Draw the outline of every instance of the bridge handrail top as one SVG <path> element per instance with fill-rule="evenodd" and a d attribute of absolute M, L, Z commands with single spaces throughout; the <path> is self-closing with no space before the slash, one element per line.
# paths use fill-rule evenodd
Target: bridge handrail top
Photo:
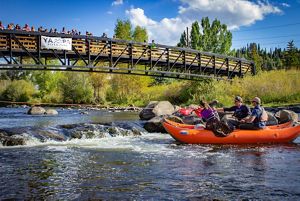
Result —
<path fill-rule="evenodd" d="M 57 33 L 40 32 L 36 31 L 32 32 L 33 31 L 14 30 L 11 30 L 3 29 L 5 30 L 0 30 L 0 35 L 1 33 L 8 34 L 14 34 L 34 36 L 45 36 L 60 37 L 64 38 L 85 39 L 99 40 L 103 41 L 112 42 L 130 44 L 135 44 L 143 46 L 151 46 L 152 43 L 147 43 L 131 41 L 119 39 L 103 37 L 96 36 L 78 35 L 67 34 Z M 242 63 L 254 64 L 254 62 L 247 60 L 244 58 L 240 58 L 229 56 L 219 54 L 215 53 L 201 51 L 188 48 L 179 47 L 166 45 L 155 43 L 156 48 L 158 47 L 167 49 L 166 48 L 175 50 L 184 51 L 190 53 L 195 53 L 203 55 L 214 56 L 218 58 L 228 59 L 231 60 L 244 62 Z"/>

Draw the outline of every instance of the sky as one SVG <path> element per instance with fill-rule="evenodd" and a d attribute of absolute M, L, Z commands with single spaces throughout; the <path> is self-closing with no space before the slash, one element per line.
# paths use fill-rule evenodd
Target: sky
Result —
<path fill-rule="evenodd" d="M 262 48 L 271 49 L 278 47 L 285 48 L 288 41 L 294 40 L 295 45 L 300 49 L 300 0 L 147 0 L 80 0 L 0 0 L 0 20 L 5 25 L 12 22 L 22 26 L 27 23 L 36 27 L 42 26 L 49 29 L 53 27 L 59 30 L 64 26 L 69 30 L 74 28 L 84 33 L 87 31 L 92 32 L 94 35 L 101 36 L 104 31 L 110 37 L 112 37 L 117 19 L 125 20 L 129 19 L 133 26 L 140 26 L 145 27 L 148 31 L 150 42 L 153 38 L 157 44 L 174 45 L 178 43 L 181 33 L 195 21 L 201 21 L 202 18 L 208 16 L 211 21 L 217 18 L 223 23 L 227 25 L 228 29 L 233 33 L 232 48 L 241 48 L 252 42 L 260 43 Z"/>

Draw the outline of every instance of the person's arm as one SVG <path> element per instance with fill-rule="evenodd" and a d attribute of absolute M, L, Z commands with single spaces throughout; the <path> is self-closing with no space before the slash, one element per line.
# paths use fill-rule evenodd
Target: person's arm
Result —
<path fill-rule="evenodd" d="M 216 108 L 215 110 L 218 112 L 225 112 L 224 109 L 225 108 Z"/>
<path fill-rule="evenodd" d="M 252 123 L 255 119 L 257 116 L 257 112 L 254 108 L 253 111 L 250 116 L 247 117 L 242 119 L 240 122 L 245 123 Z"/>
<path fill-rule="evenodd" d="M 251 116 L 247 117 L 241 120 L 240 122 L 245 123 L 251 123 L 255 120 L 256 116 Z"/>

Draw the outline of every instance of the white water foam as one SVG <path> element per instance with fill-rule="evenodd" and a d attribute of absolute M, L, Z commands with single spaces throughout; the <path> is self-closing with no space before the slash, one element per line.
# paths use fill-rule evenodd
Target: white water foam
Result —
<path fill-rule="evenodd" d="M 23 132 L 22 137 L 26 139 L 26 145 L 15 146 L 11 147 L 0 147 L 3 148 L 22 148 L 41 147 L 45 147 L 50 150 L 65 152 L 72 148 L 95 149 L 101 151 L 113 150 L 114 151 L 129 151 L 147 154 L 156 155 L 172 156 L 183 155 L 187 158 L 203 158 L 208 156 L 208 154 L 204 155 L 200 153 L 207 153 L 213 149 L 207 146 L 200 147 L 195 145 L 196 151 L 192 146 L 194 145 L 184 146 L 179 145 L 180 147 L 174 143 L 176 141 L 170 136 L 165 134 L 157 133 L 144 133 L 140 136 L 121 136 L 101 138 L 83 139 L 73 139 L 65 141 L 45 140 L 47 141 L 42 142 L 38 139 Z"/>

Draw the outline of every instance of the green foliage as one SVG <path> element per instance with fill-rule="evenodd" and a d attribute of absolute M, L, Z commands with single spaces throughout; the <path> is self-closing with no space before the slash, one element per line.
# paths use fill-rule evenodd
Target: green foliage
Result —
<path fill-rule="evenodd" d="M 296 86 L 300 86 L 300 71 L 289 71 L 279 70 L 277 71 L 264 71 L 259 74 L 255 76 L 248 76 L 244 78 L 236 78 L 231 81 L 233 82 L 212 80 L 205 82 L 195 82 L 190 85 L 189 89 L 191 94 L 193 94 L 191 100 L 190 98 L 189 103 L 196 103 L 203 97 L 210 101 L 210 100 L 217 99 L 221 103 L 227 106 L 233 105 L 233 98 L 237 95 L 242 96 L 246 102 L 250 103 L 250 101 L 253 97 L 257 96 L 261 98 L 264 104 L 277 103 L 299 103 L 300 99 L 300 88 Z"/>
<path fill-rule="evenodd" d="M 37 84 L 39 91 L 39 97 L 43 98 L 43 97 L 48 95 L 51 93 L 58 93 L 54 91 L 57 91 L 59 86 L 59 84 L 58 86 L 59 81 L 63 75 L 61 72 L 42 71 L 41 71 L 36 71 L 32 74 L 32 78 L 35 84 Z M 56 102 L 58 102 L 57 100 Z"/>
<path fill-rule="evenodd" d="M 9 84 L 3 92 L 2 95 L 3 100 L 10 101 L 14 101 L 25 102 L 29 101 L 36 91 L 32 82 L 23 80 L 14 80 Z"/>
<path fill-rule="evenodd" d="M 63 95 L 63 101 L 66 103 L 92 103 L 93 101 L 93 87 L 90 81 L 90 77 L 85 73 L 68 72 L 69 73 L 65 73 L 61 80 L 59 81 L 60 85 L 60 89 Z"/>
<path fill-rule="evenodd" d="M 179 47 L 188 47 L 187 36 L 186 32 L 184 31 L 181 35 L 179 43 L 176 45 Z"/>
<path fill-rule="evenodd" d="M 192 48 L 197 50 L 217 53 L 224 54 L 229 54 L 230 52 L 230 48 L 232 44 L 232 36 L 231 32 L 227 30 L 227 26 L 216 19 L 210 24 L 208 17 L 202 18 L 201 23 L 201 28 L 196 20 L 192 25 L 191 34 L 191 46 Z M 181 36 L 178 46 L 184 46 L 185 43 L 186 45 L 185 37 L 186 33 L 184 32 Z"/>
<path fill-rule="evenodd" d="M 192 24 L 191 35 L 191 47 L 192 49 L 196 49 L 196 50 L 200 49 L 199 44 L 200 46 L 200 29 L 199 25 L 197 21 L 196 21 Z"/>
<path fill-rule="evenodd" d="M 294 42 L 293 40 L 289 42 L 288 41 L 287 50 L 285 53 L 285 58 L 284 60 L 286 68 L 289 69 L 295 68 L 296 69 L 300 69 L 300 61 L 299 57 L 300 55 L 298 51 L 297 53 L 297 49 L 294 44 Z"/>
<path fill-rule="evenodd" d="M 114 30 L 115 36 L 116 38 L 126 40 L 132 40 L 132 26 L 129 20 L 125 20 L 123 21 L 119 19 L 118 18 L 117 23 Z"/>
<path fill-rule="evenodd" d="M 141 42 L 148 41 L 148 36 L 147 31 L 146 29 L 139 26 L 136 26 L 133 32 L 133 35 L 132 36 L 134 41 L 137 42 Z"/>
<path fill-rule="evenodd" d="M 251 60 L 255 63 L 256 73 L 260 73 L 261 72 L 261 68 L 263 63 L 262 57 L 258 54 L 257 47 L 258 46 L 254 43 L 253 42 L 250 46 L 251 51 L 250 52 L 250 56 L 249 56 Z"/>
<path fill-rule="evenodd" d="M 143 99 L 142 94 L 144 90 L 148 87 L 153 80 L 152 78 L 148 77 L 139 76 L 125 75 L 114 75 L 111 80 L 111 88 L 109 92 L 108 93 L 108 100 L 114 102 L 112 103 L 121 104 L 133 104 L 137 101 Z"/>
<path fill-rule="evenodd" d="M 91 85 L 92 83 L 94 94 L 94 99 L 96 103 L 100 103 L 104 104 L 106 101 L 106 94 L 109 87 L 109 80 L 111 76 L 112 75 L 107 74 L 95 73 L 90 73 Z"/>

